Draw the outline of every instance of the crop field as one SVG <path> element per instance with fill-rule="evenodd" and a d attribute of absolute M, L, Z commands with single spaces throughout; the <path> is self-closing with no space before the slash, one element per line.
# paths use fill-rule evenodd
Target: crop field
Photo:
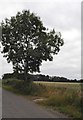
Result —
<path fill-rule="evenodd" d="M 46 91 L 40 95 L 45 98 L 47 99 L 43 101 L 38 101 L 38 103 L 51 108 L 55 110 L 58 110 L 69 115 L 70 116 L 76 118 L 80 118 L 81 116 L 81 102 L 82 88 L 82 84 L 78 83 L 74 83 L 58 82 L 36 82 L 34 83 L 39 84 L 46 87 Z"/>
<path fill-rule="evenodd" d="M 65 82 L 35 82 L 33 83 L 40 84 L 51 87 L 53 87 L 57 88 L 55 87 L 59 88 L 63 88 L 77 90 L 81 90 L 82 84 L 81 83 L 77 83 Z"/>

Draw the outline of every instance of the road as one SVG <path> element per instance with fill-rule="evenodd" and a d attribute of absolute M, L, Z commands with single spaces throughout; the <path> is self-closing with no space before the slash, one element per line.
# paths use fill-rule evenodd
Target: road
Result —
<path fill-rule="evenodd" d="M 15 94 L 5 90 L 2 90 L 2 118 L 65 118 L 67 117 L 62 114 L 57 112 L 52 113 L 52 112 L 46 109 L 45 108 L 38 105 L 32 101 L 28 100 L 22 96 L 19 96 Z"/>

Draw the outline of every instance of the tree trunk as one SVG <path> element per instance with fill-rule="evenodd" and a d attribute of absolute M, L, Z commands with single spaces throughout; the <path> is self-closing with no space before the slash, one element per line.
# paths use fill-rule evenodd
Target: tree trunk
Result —
<path fill-rule="evenodd" d="M 27 71 L 28 73 L 27 68 L 27 61 L 25 59 L 24 66 L 24 80 L 27 81 Z"/>
<path fill-rule="evenodd" d="M 25 62 L 24 75 L 24 80 L 29 83 L 31 82 L 28 71 L 28 61 Z"/>
<path fill-rule="evenodd" d="M 27 70 L 25 68 L 24 73 L 24 80 L 27 81 Z"/>

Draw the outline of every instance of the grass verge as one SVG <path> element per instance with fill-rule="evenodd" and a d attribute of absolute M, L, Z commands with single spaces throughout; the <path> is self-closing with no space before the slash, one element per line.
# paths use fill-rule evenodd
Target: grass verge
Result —
<path fill-rule="evenodd" d="M 26 82 L 18 80 L 14 80 L 8 79 L 9 80 L 4 80 L 3 83 L 3 88 L 7 90 L 11 91 L 17 94 L 25 95 L 33 97 L 36 99 L 39 98 L 45 98 L 41 101 L 38 100 L 37 103 L 45 106 L 49 108 L 52 108 L 53 110 L 57 110 L 70 116 L 70 117 L 77 118 L 81 118 L 81 91 L 80 84 L 60 83 L 48 83 L 44 82 L 46 83 L 39 82 L 33 83 L 33 82 L 29 84 Z"/>

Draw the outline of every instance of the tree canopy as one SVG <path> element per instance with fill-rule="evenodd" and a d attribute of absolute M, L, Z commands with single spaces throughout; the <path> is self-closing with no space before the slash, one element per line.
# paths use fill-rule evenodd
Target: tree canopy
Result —
<path fill-rule="evenodd" d="M 22 12 L 18 12 L 17 14 L 9 19 L 7 18 L 1 23 L 2 27 L 2 37 L 1 41 L 3 48 L 2 53 L 4 53 L 4 57 L 6 57 L 8 62 L 12 62 L 13 66 L 13 70 L 18 73 L 25 73 L 25 77 L 29 71 L 30 72 L 32 73 L 35 72 L 40 72 L 40 66 L 43 60 L 46 61 L 48 60 L 51 61 L 53 60 L 53 55 L 58 54 L 58 53 L 60 50 L 60 45 L 61 47 L 64 43 L 62 38 L 61 37 L 61 33 L 57 34 L 54 29 L 49 32 L 49 31 L 43 24 L 40 18 L 33 13 L 32 13 L 28 10 L 23 10 Z"/>

